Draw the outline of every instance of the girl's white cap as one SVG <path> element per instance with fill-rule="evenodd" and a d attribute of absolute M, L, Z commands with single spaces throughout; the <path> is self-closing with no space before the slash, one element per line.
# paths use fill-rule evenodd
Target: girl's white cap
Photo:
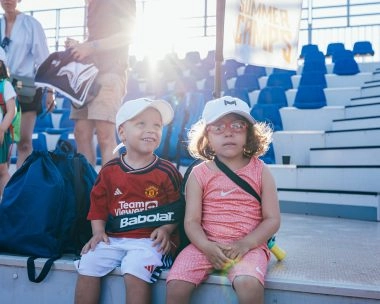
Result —
<path fill-rule="evenodd" d="M 206 125 L 214 122 L 220 118 L 228 114 L 233 113 L 240 115 L 247 119 L 247 120 L 253 124 L 256 122 L 250 113 L 250 109 L 247 103 L 240 99 L 235 97 L 228 96 L 224 96 L 217 99 L 211 100 L 206 103 L 202 114 L 202 118 Z"/>

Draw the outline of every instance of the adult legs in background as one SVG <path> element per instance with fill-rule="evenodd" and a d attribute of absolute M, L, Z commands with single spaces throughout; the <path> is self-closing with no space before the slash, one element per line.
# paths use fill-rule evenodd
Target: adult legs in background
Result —
<path fill-rule="evenodd" d="M 19 168 L 23 163 L 27 157 L 31 154 L 33 149 L 32 144 L 32 137 L 35 124 L 37 115 L 35 111 L 28 112 L 23 112 L 21 118 L 20 140 L 17 146 L 17 160 L 16 167 Z"/>
<path fill-rule="evenodd" d="M 102 165 L 103 165 L 112 159 L 116 157 L 116 153 L 114 156 L 113 151 L 117 144 L 116 139 L 116 135 L 115 124 L 107 121 L 97 121 L 95 122 L 96 128 L 96 132 L 97 138 L 101 153 L 102 159 Z"/>
<path fill-rule="evenodd" d="M 95 127 L 95 121 L 91 120 L 81 119 L 75 120 L 74 134 L 77 146 L 77 152 L 83 154 L 91 164 L 95 167 L 96 163 L 96 156 L 94 144 L 93 139 Z"/>

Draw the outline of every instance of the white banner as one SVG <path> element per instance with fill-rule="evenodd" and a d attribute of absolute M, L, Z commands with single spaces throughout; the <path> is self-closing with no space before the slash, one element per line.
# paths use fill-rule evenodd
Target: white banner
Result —
<path fill-rule="evenodd" d="M 224 59 L 233 58 L 240 62 L 270 67 L 274 67 L 293 70 L 297 70 L 298 46 L 298 39 L 302 4 L 302 0 L 226 0 L 224 35 Z"/>

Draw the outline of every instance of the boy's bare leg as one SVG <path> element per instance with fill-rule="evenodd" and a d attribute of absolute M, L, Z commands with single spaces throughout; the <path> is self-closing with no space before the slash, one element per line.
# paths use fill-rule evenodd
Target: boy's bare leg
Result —
<path fill-rule="evenodd" d="M 186 304 L 190 302 L 191 295 L 194 289 L 195 289 L 195 285 L 192 283 L 184 281 L 178 280 L 171 280 L 167 285 L 167 287 L 166 304 L 176 304 L 180 303 L 182 304 Z"/>
<path fill-rule="evenodd" d="M 100 295 L 100 288 L 101 278 L 97 277 L 86 276 L 82 275 L 78 275 L 78 277 L 75 292 L 75 304 L 98 304 Z"/>
<path fill-rule="evenodd" d="M 124 279 L 126 287 L 126 303 L 131 304 L 150 304 L 151 302 L 151 284 L 144 281 L 132 275 L 126 274 L 124 277 Z"/>

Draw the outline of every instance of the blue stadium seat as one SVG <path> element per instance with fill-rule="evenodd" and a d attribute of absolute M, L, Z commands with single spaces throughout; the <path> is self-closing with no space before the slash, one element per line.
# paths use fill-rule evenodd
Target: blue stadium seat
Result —
<path fill-rule="evenodd" d="M 273 145 L 273 143 L 270 143 L 268 150 L 263 156 L 259 157 L 265 164 L 275 164 L 276 162 L 274 150 Z"/>
<path fill-rule="evenodd" d="M 37 117 L 33 133 L 37 133 L 45 131 L 48 128 L 53 128 L 52 114 L 49 112 L 43 112 L 42 114 Z"/>
<path fill-rule="evenodd" d="M 341 42 L 333 42 L 335 43 L 330 43 L 328 44 L 325 56 L 330 57 L 332 57 L 335 52 L 344 51 L 345 49 L 345 47 L 343 43 Z"/>
<path fill-rule="evenodd" d="M 320 72 L 324 74 L 328 73 L 327 72 L 327 70 L 325 62 L 319 61 L 315 61 L 311 60 L 309 61 L 305 61 L 302 70 L 302 74 L 304 74 L 312 72 Z"/>
<path fill-rule="evenodd" d="M 275 74 L 279 73 L 283 74 L 283 73 L 287 74 L 291 76 L 295 75 L 298 73 L 294 70 L 290 70 L 279 68 L 273 68 L 271 74 Z"/>
<path fill-rule="evenodd" d="M 312 52 L 306 53 L 304 60 L 304 63 L 309 62 L 307 61 L 321 62 L 325 63 L 325 55 L 320 51 L 315 51 L 317 52 Z"/>
<path fill-rule="evenodd" d="M 300 79 L 299 86 L 303 86 L 318 85 L 322 87 L 322 88 L 326 88 L 327 86 L 326 78 L 325 77 L 325 73 L 316 71 L 314 72 L 303 73 Z"/>
<path fill-rule="evenodd" d="M 262 66 L 252 65 L 248 64 L 245 68 L 244 70 L 244 74 L 252 74 L 256 76 L 256 78 L 261 78 L 259 77 L 265 76 L 267 75 L 266 70 L 266 68 Z"/>
<path fill-rule="evenodd" d="M 360 72 L 360 71 L 359 67 L 354 57 L 354 55 L 352 51 L 347 50 L 343 52 L 339 52 L 335 53 L 338 57 L 333 60 L 334 62 L 333 73 L 339 75 L 354 75 Z M 333 59 L 336 56 L 334 55 Z"/>
<path fill-rule="evenodd" d="M 369 41 L 358 41 L 354 43 L 353 50 L 353 54 L 356 56 L 363 56 L 368 55 L 372 56 L 374 55 L 374 51 L 372 47 L 372 43 Z"/>
<path fill-rule="evenodd" d="M 285 92 L 284 88 L 280 87 L 266 87 L 260 90 L 259 95 L 258 94 L 257 104 L 275 104 L 279 106 L 280 107 L 284 107 L 288 106 L 287 98 Z"/>
<path fill-rule="evenodd" d="M 224 91 L 223 92 L 223 96 L 229 96 L 236 97 L 244 101 L 251 107 L 249 95 L 249 91 L 245 88 L 232 88 Z"/>
<path fill-rule="evenodd" d="M 60 121 L 59 128 L 63 128 L 68 129 L 71 131 L 73 131 L 74 130 L 75 122 L 74 120 L 70 119 L 70 111 L 64 111 L 61 116 Z"/>
<path fill-rule="evenodd" d="M 240 88 L 247 89 L 249 92 L 260 89 L 257 76 L 254 74 L 245 74 L 241 75 L 237 75 L 235 83 L 234 88 L 237 89 L 242 89 Z"/>
<path fill-rule="evenodd" d="M 185 57 L 183 61 L 184 62 L 184 66 L 190 68 L 188 67 L 192 67 L 201 63 L 201 59 L 199 51 L 188 51 L 185 55 Z"/>
<path fill-rule="evenodd" d="M 286 90 L 294 88 L 293 87 L 292 81 L 291 79 L 291 75 L 288 73 L 275 73 L 271 72 L 273 73 L 269 75 L 268 78 L 266 86 L 278 86 L 282 87 Z"/>
<path fill-rule="evenodd" d="M 271 125 L 273 131 L 279 131 L 283 130 L 282 120 L 280 115 L 279 106 L 275 104 L 255 104 L 252 108 L 250 113 L 255 120 L 261 122 L 265 122 Z"/>
<path fill-rule="evenodd" d="M 310 54 L 315 53 L 319 51 L 318 45 L 312 44 L 306 44 L 302 46 L 301 52 L 299 56 L 300 59 L 304 59 L 307 54 Z"/>
<path fill-rule="evenodd" d="M 352 51 L 350 50 L 338 50 L 334 52 L 332 56 L 332 62 L 334 63 L 339 59 L 349 59 L 354 58 L 354 55 Z"/>
<path fill-rule="evenodd" d="M 190 76 L 184 76 L 180 78 L 179 78 L 175 81 L 174 88 L 174 92 L 177 94 L 184 94 L 188 92 L 192 92 L 197 90 L 197 84 L 196 79 Z"/>
<path fill-rule="evenodd" d="M 317 86 L 300 86 L 298 87 L 293 106 L 300 109 L 315 109 L 323 107 L 327 105 L 326 103 L 326 99 L 323 88 L 322 86 L 315 85 Z"/>
<path fill-rule="evenodd" d="M 209 90 L 214 91 L 215 83 L 215 77 L 213 76 L 209 76 L 205 78 L 205 80 L 203 88 L 205 90 Z M 227 81 L 226 78 L 222 77 L 221 78 L 221 89 L 222 91 L 228 89 Z"/>

